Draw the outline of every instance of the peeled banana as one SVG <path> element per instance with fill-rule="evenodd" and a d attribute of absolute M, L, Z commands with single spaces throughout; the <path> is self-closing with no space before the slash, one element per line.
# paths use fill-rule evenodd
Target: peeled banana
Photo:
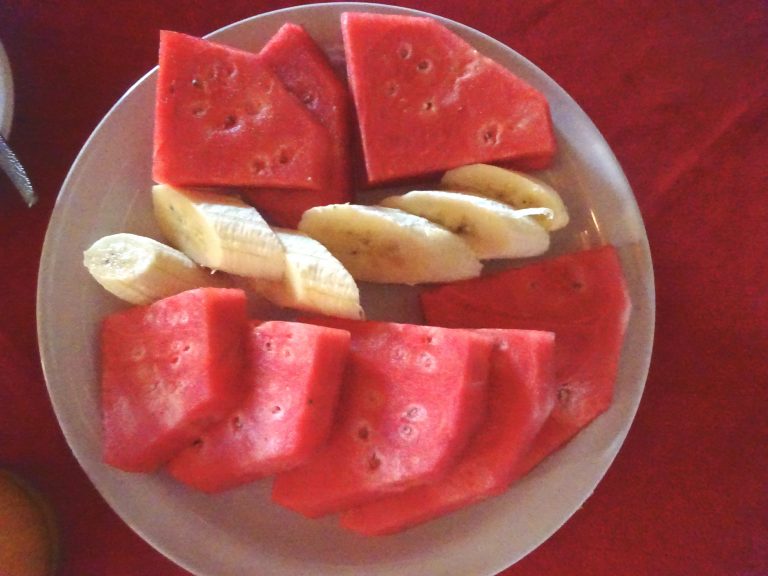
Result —
<path fill-rule="evenodd" d="M 451 281 L 480 276 L 482 265 L 466 242 L 446 229 L 424 218 L 393 208 L 347 204 L 336 204 L 312 208 L 305 212 L 299 224 L 298 228 L 324 245 L 349 271 L 356 280 L 380 283 L 390 283 L 415 284 Z"/>
<path fill-rule="evenodd" d="M 558 192 L 544 182 L 525 174 L 491 165 L 481 164 L 471 164 L 447 171 L 441 179 L 441 185 L 450 190 L 487 197 L 507 204 L 517 209 L 538 208 L 549 208 L 552 212 L 551 216 L 547 214 L 533 216 L 540 225 L 551 231 L 557 230 L 567 225 L 569 221 L 569 214 Z"/>
<path fill-rule="evenodd" d="M 532 218 L 532 214 L 552 212 L 548 209 L 536 209 L 516 210 L 507 205 L 487 198 L 454 192 L 438 191 L 412 191 L 400 196 L 391 196 L 382 200 L 381 205 L 400 209 L 425 218 L 448 229 L 466 241 L 479 259 L 511 258 L 535 256 L 546 252 L 549 247 L 549 233 Z"/>
<path fill-rule="evenodd" d="M 236 197 L 204 191 L 177 188 L 167 185 L 155 185 L 152 190 L 155 218 L 162 232 L 171 243 L 201 265 L 234 274 L 271 280 L 281 280 L 285 267 L 285 256 L 283 247 L 274 232 L 257 210 Z"/>
<path fill-rule="evenodd" d="M 125 233 L 104 236 L 84 252 L 84 264 L 95 280 L 111 293 L 121 299 L 133 304 L 142 305 L 191 289 L 206 286 L 222 286 L 226 283 L 221 277 L 202 268 L 180 251 L 148 237 Z"/>
<path fill-rule="evenodd" d="M 327 315 L 356 319 L 362 319 L 364 315 L 360 303 L 359 291 L 355 280 L 339 261 L 321 244 L 312 238 L 298 231 L 276 228 L 277 236 L 285 249 L 286 259 L 285 275 L 281 281 L 271 281 L 255 278 L 250 280 L 253 289 L 274 304 L 279 306 Z"/>

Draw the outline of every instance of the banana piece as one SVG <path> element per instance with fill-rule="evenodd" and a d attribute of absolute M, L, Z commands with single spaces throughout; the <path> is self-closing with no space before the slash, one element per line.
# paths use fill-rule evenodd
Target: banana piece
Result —
<path fill-rule="evenodd" d="M 481 164 L 471 164 L 447 171 L 441 179 L 441 183 L 446 189 L 487 197 L 507 204 L 517 209 L 537 208 L 541 207 L 550 209 L 552 213 L 551 219 L 548 215 L 533 216 L 545 229 L 552 231 L 562 228 L 568 224 L 569 218 L 567 209 L 558 193 L 544 182 L 525 174 L 491 165 Z"/>
<path fill-rule="evenodd" d="M 487 198 L 454 192 L 440 191 L 412 191 L 400 196 L 391 196 L 382 200 L 381 205 L 402 210 L 425 218 L 448 229 L 466 241 L 479 259 L 530 257 L 542 254 L 549 249 L 549 233 L 533 219 L 533 214 L 546 214 L 542 211 L 552 212 L 546 208 L 516 210 L 505 204 Z"/>
<path fill-rule="evenodd" d="M 312 238 L 298 231 L 275 228 L 276 233 L 285 250 L 286 260 L 285 274 L 282 280 L 272 281 L 255 278 L 251 279 L 251 285 L 254 290 L 274 304 L 282 307 L 347 318 L 362 319 L 364 315 L 360 303 L 359 291 L 355 280 L 339 261 L 321 244 Z"/>
<path fill-rule="evenodd" d="M 205 191 L 176 188 L 168 185 L 155 185 L 152 190 L 155 218 L 163 234 L 171 243 L 200 265 L 238 275 L 274 280 L 282 278 L 285 266 L 285 255 L 282 245 L 273 231 L 257 210 L 236 197 Z"/>
<path fill-rule="evenodd" d="M 220 277 L 202 268 L 181 252 L 151 238 L 124 233 L 102 237 L 84 252 L 84 264 L 95 280 L 111 293 L 119 298 L 132 304 L 143 305 L 190 289 L 207 286 L 222 286 L 226 283 Z"/>
<path fill-rule="evenodd" d="M 312 208 L 304 212 L 298 228 L 324 245 L 349 271 L 356 280 L 380 283 L 416 284 L 438 282 L 446 282 L 480 276 L 482 265 L 466 242 L 446 229 L 418 216 L 393 208 L 347 204 L 336 204 Z"/>

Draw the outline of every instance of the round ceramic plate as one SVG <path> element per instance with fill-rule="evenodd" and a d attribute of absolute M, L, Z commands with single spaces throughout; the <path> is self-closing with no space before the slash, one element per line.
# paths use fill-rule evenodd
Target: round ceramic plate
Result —
<path fill-rule="evenodd" d="M 572 224 L 553 235 L 552 255 L 608 242 L 618 247 L 633 305 L 612 407 L 569 443 L 503 495 L 397 535 L 384 538 L 365 538 L 341 531 L 334 519 L 309 520 L 271 503 L 269 479 L 213 497 L 191 491 L 162 473 L 149 475 L 127 474 L 102 464 L 98 395 L 99 365 L 97 337 L 100 321 L 106 314 L 125 307 L 91 279 L 82 264 L 82 252 L 102 235 L 125 231 L 160 237 L 151 215 L 152 116 L 156 71 L 150 72 L 117 103 L 84 146 L 62 188 L 48 230 L 41 264 L 38 297 L 39 336 L 44 368 L 53 405 L 70 446 L 97 489 L 124 520 L 157 549 L 194 574 L 216 576 L 239 576 L 253 571 L 273 575 L 492 575 L 504 569 L 541 544 L 579 508 L 602 478 L 624 440 L 640 400 L 649 364 L 653 333 L 654 295 L 651 261 L 643 224 L 629 185 L 605 141 L 580 108 L 550 78 L 517 53 L 489 37 L 457 23 L 436 18 L 487 55 L 495 59 L 545 93 L 550 102 L 560 149 L 554 166 L 539 175 L 560 189 L 571 213 Z M 343 55 L 338 18 L 342 12 L 352 10 L 425 15 L 418 12 L 387 6 L 339 3 L 292 8 L 255 17 L 216 31 L 210 39 L 255 52 L 287 21 L 301 23 L 338 63 Z M 370 317 L 400 321 L 419 320 L 413 290 L 362 286 L 363 300 Z"/>

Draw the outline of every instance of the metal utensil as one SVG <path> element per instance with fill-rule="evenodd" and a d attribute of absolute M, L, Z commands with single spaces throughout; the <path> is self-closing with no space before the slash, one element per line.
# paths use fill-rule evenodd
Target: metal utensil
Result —
<path fill-rule="evenodd" d="M 37 202 L 37 197 L 30 180 L 17 157 L 4 138 L 0 134 L 0 166 L 13 183 L 16 188 L 20 193 L 22 197 L 30 208 Z"/>
<path fill-rule="evenodd" d="M 30 180 L 16 155 L 8 145 L 5 139 L 10 132 L 13 114 L 14 100 L 13 80 L 11 67 L 3 45 L 0 41 L 0 167 L 8 176 L 22 196 L 27 205 L 31 207 L 36 203 L 37 199 Z"/>

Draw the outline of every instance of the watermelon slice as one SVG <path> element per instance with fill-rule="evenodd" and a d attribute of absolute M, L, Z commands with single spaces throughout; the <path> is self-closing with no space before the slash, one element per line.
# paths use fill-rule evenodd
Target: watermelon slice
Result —
<path fill-rule="evenodd" d="M 175 32 L 161 31 L 155 116 L 153 176 L 157 182 L 181 186 L 243 186 L 316 189 L 327 180 L 328 133 L 296 98 L 285 89 L 279 79 L 257 55 Z"/>
<path fill-rule="evenodd" d="M 202 436 L 169 463 L 168 470 L 177 479 L 202 491 L 217 492 L 238 486 L 301 464 L 327 439 L 331 426 L 351 336 L 346 331 L 299 323 L 274 321 L 261 324 L 254 322 L 250 328 L 246 349 L 247 366 L 245 376 L 249 391 L 243 403 L 223 421 L 207 429 Z"/>
<path fill-rule="evenodd" d="M 569 254 L 477 279 L 438 287 L 421 293 L 421 301 L 427 322 L 434 325 L 454 327 L 483 327 L 546 330 L 556 332 L 555 378 L 558 391 L 556 404 L 552 414 L 535 440 L 518 473 L 525 473 L 570 439 L 580 430 L 608 408 L 612 400 L 618 363 L 631 305 L 617 253 L 613 246 L 606 246 Z"/>
<path fill-rule="evenodd" d="M 444 478 L 434 483 L 415 487 L 400 493 L 387 496 L 342 513 L 340 520 L 345 528 L 367 535 L 378 535 L 394 533 L 424 522 L 505 491 L 513 480 L 516 469 L 554 405 L 556 393 L 553 375 L 554 334 L 549 332 L 510 330 L 490 330 L 482 332 L 492 335 L 497 345 L 492 356 L 489 380 L 489 407 L 488 416 L 456 465 Z"/>
<path fill-rule="evenodd" d="M 243 192 L 244 198 L 259 210 L 266 219 L 274 225 L 290 228 L 296 228 L 303 212 L 314 206 L 348 202 L 351 198 L 348 154 L 350 125 L 349 95 L 345 85 L 334 71 L 326 55 L 303 28 L 295 24 L 289 23 L 282 26 L 275 36 L 267 43 L 258 55 L 274 71 L 288 90 L 305 105 L 307 109 L 328 132 L 330 139 L 328 155 L 329 171 L 326 180 L 317 191 L 295 190 L 247 190 Z"/>
<path fill-rule="evenodd" d="M 527 159 L 542 165 L 551 160 L 555 152 L 555 143 L 548 104 L 542 94 L 496 62 L 482 55 L 458 36 L 432 18 L 364 13 L 344 13 L 342 17 L 342 29 L 348 74 L 359 123 L 368 177 L 372 184 L 424 175 L 468 164 Z"/>
<path fill-rule="evenodd" d="M 244 390 L 241 381 L 243 358 L 243 344 L 247 322 L 245 292 L 236 289 L 202 288 L 184 292 L 143 307 L 136 307 L 110 315 L 104 320 L 101 333 L 102 353 L 102 376 L 103 452 L 105 463 L 127 471 L 152 472 L 198 437 L 207 426 L 223 418 L 242 400 Z"/>
<path fill-rule="evenodd" d="M 346 509 L 382 495 L 441 477 L 456 460 L 485 414 L 486 382 L 492 339 L 468 332 L 393 323 L 319 319 L 320 323 L 349 330 L 352 335 L 347 373 L 340 397 L 337 420 L 327 444 L 305 464 L 276 476 L 272 496 L 274 501 L 309 517 L 316 517 Z"/>

